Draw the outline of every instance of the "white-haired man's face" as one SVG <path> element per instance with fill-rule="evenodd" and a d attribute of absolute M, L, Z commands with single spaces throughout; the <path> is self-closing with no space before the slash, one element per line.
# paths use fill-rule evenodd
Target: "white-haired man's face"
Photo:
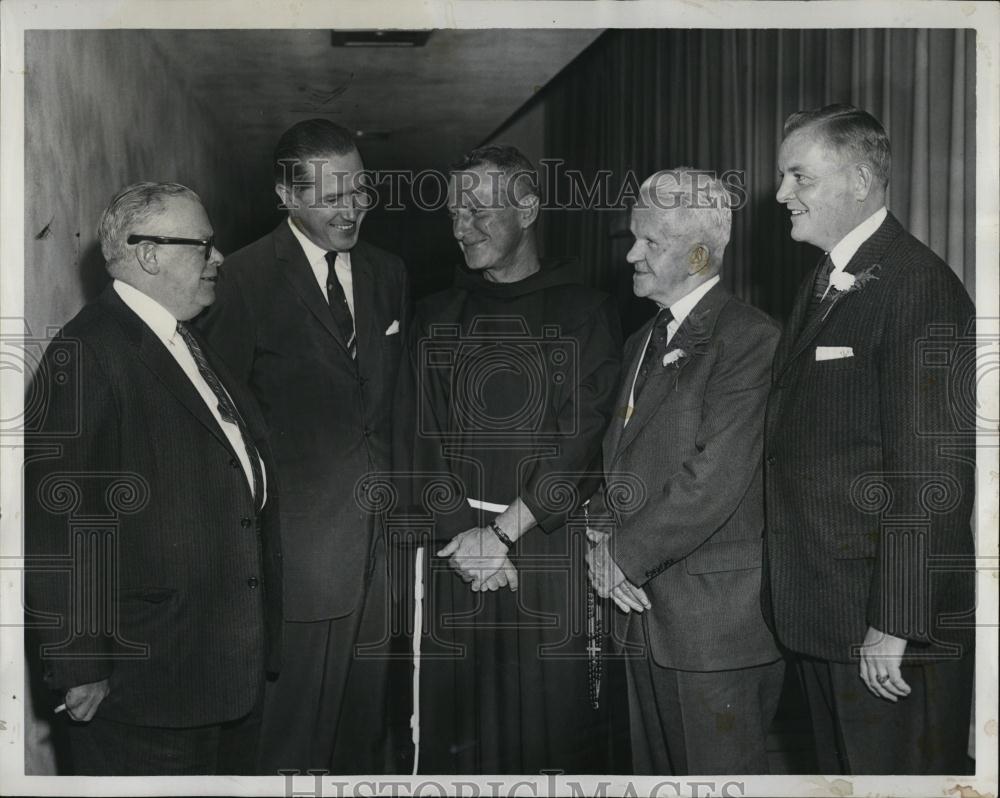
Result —
<path fill-rule="evenodd" d="M 698 269 L 694 251 L 702 244 L 696 230 L 689 224 L 684 224 L 683 212 L 650 208 L 636 207 L 632 212 L 630 220 L 630 231 L 636 240 L 625 258 L 634 267 L 633 280 L 633 290 L 636 296 L 649 298 L 662 306 L 667 307 L 683 297 L 694 287 L 692 271 Z"/>

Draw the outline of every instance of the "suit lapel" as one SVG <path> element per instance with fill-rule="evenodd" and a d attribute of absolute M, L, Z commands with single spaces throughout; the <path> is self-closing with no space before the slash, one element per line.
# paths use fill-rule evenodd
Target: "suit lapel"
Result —
<path fill-rule="evenodd" d="M 631 338 L 625 350 L 623 361 L 626 365 L 622 381 L 614 409 L 612 420 L 605 437 L 604 454 L 606 470 L 610 470 L 620 446 L 622 436 L 626 428 L 625 424 L 632 387 L 639 361 L 645 349 L 645 345 L 656 316 L 654 315 Z"/>
<path fill-rule="evenodd" d="M 351 251 L 351 268 L 353 281 L 355 334 L 357 339 L 358 358 L 372 358 L 378 350 L 377 337 L 380 333 L 384 334 L 384 330 L 378 330 L 375 283 L 372 264 L 359 247 Z"/>
<path fill-rule="evenodd" d="M 792 363 L 806 351 L 818 334 L 844 306 L 856 300 L 856 292 L 837 295 L 831 289 L 814 318 L 810 320 L 800 334 L 795 338 L 787 359 L 781 362 L 780 371 L 775 371 L 775 377 L 779 379 Z M 902 231 L 902 227 L 892 214 L 888 214 L 885 220 L 875 233 L 861 245 L 844 270 L 856 276 L 880 263 L 887 249 Z M 801 292 L 789 324 L 801 324 L 802 317 L 808 304 L 808 294 L 813 289 L 810 283 L 804 297 Z"/>
<path fill-rule="evenodd" d="M 116 317 L 130 342 L 135 346 L 139 358 L 172 395 L 222 444 L 232 453 L 232 448 L 208 407 L 187 376 L 161 341 L 137 315 L 122 301 L 110 284 L 101 298 L 110 312 Z"/>
<path fill-rule="evenodd" d="M 309 310 L 326 330 L 346 351 L 347 343 L 334 321 L 328 304 L 322 293 L 315 276 L 298 242 L 285 221 L 274 232 L 275 254 L 281 272 Z"/>
<path fill-rule="evenodd" d="M 700 350 L 711 339 L 719 312 L 732 297 L 718 284 L 707 292 L 689 313 L 671 339 L 666 351 L 683 349 L 687 355 L 675 365 L 664 366 L 654 363 L 641 397 L 637 402 L 633 415 L 621 434 L 614 457 L 629 447 L 645 426 L 665 402 L 669 402 L 676 391 L 684 370 L 692 368 L 695 360 L 703 354 Z M 636 362 L 628 379 L 634 374 Z M 645 343 L 645 335 L 640 339 Z"/>

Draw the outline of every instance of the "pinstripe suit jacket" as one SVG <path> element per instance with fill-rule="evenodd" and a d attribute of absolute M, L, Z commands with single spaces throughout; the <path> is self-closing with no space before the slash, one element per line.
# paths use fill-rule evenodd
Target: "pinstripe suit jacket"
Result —
<path fill-rule="evenodd" d="M 59 690 L 108 678 L 111 690 L 98 709 L 99 717 L 149 726 L 187 727 L 219 723 L 246 715 L 260 696 L 266 669 L 277 670 L 281 627 L 281 557 L 277 521 L 278 490 L 258 407 L 206 346 L 206 355 L 246 421 L 268 473 L 268 498 L 257 529 L 252 493 L 234 451 L 196 389 L 160 341 L 110 286 L 68 323 L 48 349 L 33 391 L 41 400 L 43 417 L 26 435 L 25 505 L 28 603 L 31 641 L 48 647 L 43 656 L 48 684 Z"/>
<path fill-rule="evenodd" d="M 628 622 L 645 622 L 653 659 L 661 666 L 684 670 L 709 671 L 748 667 L 774 661 L 780 657 L 759 608 L 763 518 L 761 467 L 764 411 L 773 354 L 780 328 L 767 316 L 716 285 L 699 301 L 672 338 L 668 348 L 687 351 L 678 367 L 655 364 L 628 426 L 623 425 L 624 410 L 652 323 L 652 319 L 626 342 L 624 378 L 615 414 L 603 443 L 606 486 L 593 504 L 596 517 L 610 510 L 613 557 L 630 581 L 646 590 L 653 608 L 639 616 L 631 614 Z M 619 613 L 619 638 L 625 616 Z"/>
<path fill-rule="evenodd" d="M 859 249 L 846 268 L 864 285 L 838 296 L 832 291 L 812 321 L 802 327 L 815 274 L 804 281 L 776 355 L 766 437 L 767 574 L 763 602 L 780 641 L 794 651 L 832 661 L 852 662 L 852 647 L 861 644 L 868 626 L 908 639 L 907 656 L 953 654 L 973 641 L 959 616 L 973 608 L 973 582 L 968 559 L 973 553 L 970 519 L 974 488 L 972 436 L 975 382 L 975 349 L 968 345 L 975 308 L 954 272 L 890 216 Z M 851 348 L 854 356 L 816 360 L 817 347 Z"/>

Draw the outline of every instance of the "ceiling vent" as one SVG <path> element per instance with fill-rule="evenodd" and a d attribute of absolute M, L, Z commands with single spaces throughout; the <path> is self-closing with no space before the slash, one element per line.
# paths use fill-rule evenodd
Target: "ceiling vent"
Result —
<path fill-rule="evenodd" d="M 418 30 L 414 31 L 398 30 L 361 30 L 357 31 L 335 31 L 331 33 L 331 42 L 333 47 L 423 47 L 427 42 L 432 32 L 431 30 Z"/>

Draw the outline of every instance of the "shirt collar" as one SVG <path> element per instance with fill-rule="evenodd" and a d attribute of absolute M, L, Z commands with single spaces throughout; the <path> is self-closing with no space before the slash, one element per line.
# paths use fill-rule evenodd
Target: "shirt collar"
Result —
<path fill-rule="evenodd" d="M 325 262 L 326 253 L 327 251 L 318 246 L 302 233 L 289 216 L 287 222 L 288 226 L 299 243 L 308 262 L 311 266 L 316 265 L 322 261 Z M 337 253 L 344 265 L 350 270 L 351 266 L 350 256 L 349 252 L 344 251 Z"/>
<path fill-rule="evenodd" d="M 716 275 L 700 285 L 676 302 L 670 305 L 670 310 L 676 323 L 680 325 L 691 311 L 711 288 L 720 282 L 720 276 Z"/>
<path fill-rule="evenodd" d="M 176 332 L 178 321 L 169 311 L 156 301 L 135 287 L 116 278 L 113 282 L 113 287 L 123 301 L 153 332 L 164 344 L 169 344 L 173 338 Z"/>
<path fill-rule="evenodd" d="M 835 271 L 843 271 L 862 244 L 876 232 L 887 216 L 887 208 L 883 206 L 859 224 L 840 240 L 829 253 Z"/>

